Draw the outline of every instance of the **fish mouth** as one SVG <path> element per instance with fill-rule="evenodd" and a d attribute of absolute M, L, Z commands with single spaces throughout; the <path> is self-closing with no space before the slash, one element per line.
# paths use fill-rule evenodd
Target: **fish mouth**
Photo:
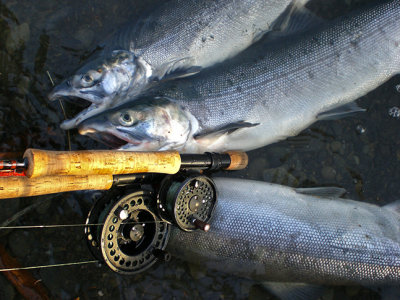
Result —
<path fill-rule="evenodd" d="M 75 104 L 82 106 L 89 106 L 88 103 L 99 104 L 105 101 L 105 97 L 103 94 L 90 89 L 91 88 L 76 88 L 71 85 L 70 80 L 66 80 L 60 84 L 55 87 L 48 95 L 49 101 L 54 101 L 58 99 L 64 99 Z"/>
<path fill-rule="evenodd" d="M 142 145 L 143 141 L 138 140 L 134 140 L 130 137 L 129 137 L 122 133 L 120 135 L 118 131 L 112 130 L 106 130 L 100 132 L 92 128 L 79 128 L 79 133 L 82 135 L 86 135 L 112 148 L 122 148 L 127 146 L 134 147 L 138 147 Z"/>
<path fill-rule="evenodd" d="M 93 139 L 106 145 L 114 149 L 116 149 L 127 145 L 129 143 L 128 142 L 119 138 L 112 134 L 108 133 L 88 132 L 83 134 L 86 135 Z"/>
<path fill-rule="evenodd" d="M 63 97 L 58 97 L 55 99 L 64 100 L 69 103 L 71 103 L 83 109 L 88 108 L 91 104 L 91 102 L 85 99 L 79 97 L 71 96 L 61 96 Z"/>

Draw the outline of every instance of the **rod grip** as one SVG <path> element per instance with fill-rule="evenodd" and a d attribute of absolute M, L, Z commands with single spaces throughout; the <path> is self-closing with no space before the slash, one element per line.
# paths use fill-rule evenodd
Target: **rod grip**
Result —
<path fill-rule="evenodd" d="M 47 176 L 36 178 L 29 178 L 21 176 L 15 177 L 4 177 L 0 178 L 0 199 L 34 196 L 55 193 L 82 190 L 106 190 L 110 189 L 113 183 L 113 175 L 91 175 L 89 176 Z"/>
<path fill-rule="evenodd" d="M 175 174 L 180 170 L 181 160 L 179 153 L 175 151 L 155 152 L 136 152 L 114 151 L 103 150 L 73 151 L 50 151 L 35 149 L 27 149 L 24 154 L 24 158 L 28 160 L 28 167 L 26 172 L 26 176 L 32 178 L 41 176 L 58 175 L 103 175 L 107 174 L 111 175 L 139 173 L 156 173 Z"/>
<path fill-rule="evenodd" d="M 248 156 L 245 152 L 237 151 L 228 151 L 224 153 L 226 153 L 230 156 L 231 162 L 230 166 L 224 169 L 227 170 L 241 170 L 247 167 L 248 163 Z"/>

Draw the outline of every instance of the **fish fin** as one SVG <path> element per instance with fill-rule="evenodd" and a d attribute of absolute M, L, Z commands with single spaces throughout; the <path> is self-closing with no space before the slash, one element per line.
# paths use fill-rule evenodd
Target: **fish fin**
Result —
<path fill-rule="evenodd" d="M 223 135 L 230 134 L 239 129 L 253 127 L 259 125 L 259 123 L 251 123 L 243 121 L 238 121 L 240 122 L 231 123 L 217 129 L 213 131 L 208 131 L 201 133 L 195 135 L 194 138 L 197 140 L 208 139 L 210 138 L 215 139 L 220 137 Z"/>
<path fill-rule="evenodd" d="M 291 4 L 290 3 L 288 7 L 275 22 L 272 27 L 273 29 L 272 36 L 281 36 L 294 33 L 303 32 L 316 27 L 326 22 L 324 20 L 317 16 L 304 6 L 310 1 L 308 0 L 293 0 Z"/>
<path fill-rule="evenodd" d="M 197 66 L 185 67 L 191 65 L 190 61 L 193 61 L 193 58 L 189 57 L 179 59 L 173 60 L 165 64 L 159 69 L 163 70 L 158 74 L 154 74 L 155 79 L 162 80 L 171 80 L 173 79 L 185 77 L 193 75 L 201 71 L 203 67 Z"/>
<path fill-rule="evenodd" d="M 343 188 L 335 187 L 318 187 L 314 188 L 297 188 L 294 190 L 298 193 L 306 195 L 311 195 L 320 197 L 335 198 L 339 198 L 343 196 L 343 195 L 348 192 Z"/>
<path fill-rule="evenodd" d="M 263 282 L 262 286 L 270 292 L 277 297 L 282 300 L 308 300 L 319 299 L 324 293 L 326 287 L 316 285 L 301 283 L 296 283 L 274 282 Z"/>
<path fill-rule="evenodd" d="M 165 75 L 162 79 L 162 81 L 167 80 L 169 80 L 191 76 L 198 73 L 202 70 L 202 67 L 198 66 L 193 66 L 187 69 L 180 69 L 176 70 L 171 73 Z"/>
<path fill-rule="evenodd" d="M 352 102 L 341 106 L 321 113 L 317 115 L 317 120 L 334 120 L 339 119 L 343 117 L 346 117 L 355 113 L 364 112 L 367 110 L 363 108 L 362 108 L 355 103 L 356 102 Z"/>
<path fill-rule="evenodd" d="M 397 200 L 393 202 L 383 206 L 384 208 L 394 211 L 399 214 L 400 214 L 400 200 Z"/>

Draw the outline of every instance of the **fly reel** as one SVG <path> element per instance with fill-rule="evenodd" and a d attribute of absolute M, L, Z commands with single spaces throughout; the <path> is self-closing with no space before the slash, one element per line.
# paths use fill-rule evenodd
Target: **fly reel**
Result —
<path fill-rule="evenodd" d="M 216 201 L 216 190 L 214 182 L 208 177 L 204 176 L 195 176 L 185 177 L 180 175 L 166 177 L 161 184 L 157 199 L 157 208 L 159 215 L 164 221 L 175 224 L 181 229 L 185 231 L 192 231 L 196 229 L 201 229 L 205 231 L 209 230 L 210 226 L 207 222 L 211 217 Z"/>
<path fill-rule="evenodd" d="M 170 225 L 160 220 L 154 212 L 154 208 L 155 200 L 151 191 L 139 190 L 125 196 L 111 200 L 105 200 L 110 198 L 106 196 L 98 200 L 92 209 L 87 220 L 88 225 L 85 230 L 86 236 L 92 252 L 96 258 L 103 260 L 113 271 L 124 274 L 135 274 L 143 271 L 149 268 L 160 259 L 168 259 L 168 254 L 163 251 L 166 247 L 170 232 Z M 104 224 L 101 226 L 95 226 L 96 223 Z"/>
<path fill-rule="evenodd" d="M 161 183 L 145 184 L 145 179 L 132 185 L 126 184 L 105 193 L 97 199 L 90 212 L 86 222 L 85 233 L 90 250 L 97 259 L 104 261 L 113 271 L 124 274 L 136 274 L 149 268 L 159 260 L 169 260 L 169 254 L 164 251 L 168 242 L 172 223 L 185 231 L 191 231 L 199 228 L 207 232 L 210 226 L 206 223 L 211 217 L 216 201 L 216 189 L 213 181 L 206 176 L 196 175 L 179 174 L 172 176 L 165 176 Z M 158 192 L 153 192 L 156 187 Z"/>

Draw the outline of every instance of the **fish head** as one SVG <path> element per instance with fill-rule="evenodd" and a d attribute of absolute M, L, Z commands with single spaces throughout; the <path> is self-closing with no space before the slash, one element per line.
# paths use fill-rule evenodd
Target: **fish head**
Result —
<path fill-rule="evenodd" d="M 63 97 L 83 99 L 97 105 L 109 105 L 115 97 L 122 97 L 136 81 L 138 70 L 136 59 L 132 52 L 123 50 L 116 50 L 111 52 L 107 55 L 103 54 L 88 63 L 82 67 L 73 75 L 54 88 L 49 95 L 49 100 L 54 100 Z"/>
<path fill-rule="evenodd" d="M 156 97 L 152 98 L 146 98 L 136 99 L 120 107 L 105 112 L 86 120 L 79 124 L 78 129 L 80 133 L 100 141 L 114 148 L 118 148 L 122 150 L 141 151 L 176 150 L 182 149 L 193 134 L 196 129 L 198 123 L 188 112 L 175 102 L 168 99 Z"/>

